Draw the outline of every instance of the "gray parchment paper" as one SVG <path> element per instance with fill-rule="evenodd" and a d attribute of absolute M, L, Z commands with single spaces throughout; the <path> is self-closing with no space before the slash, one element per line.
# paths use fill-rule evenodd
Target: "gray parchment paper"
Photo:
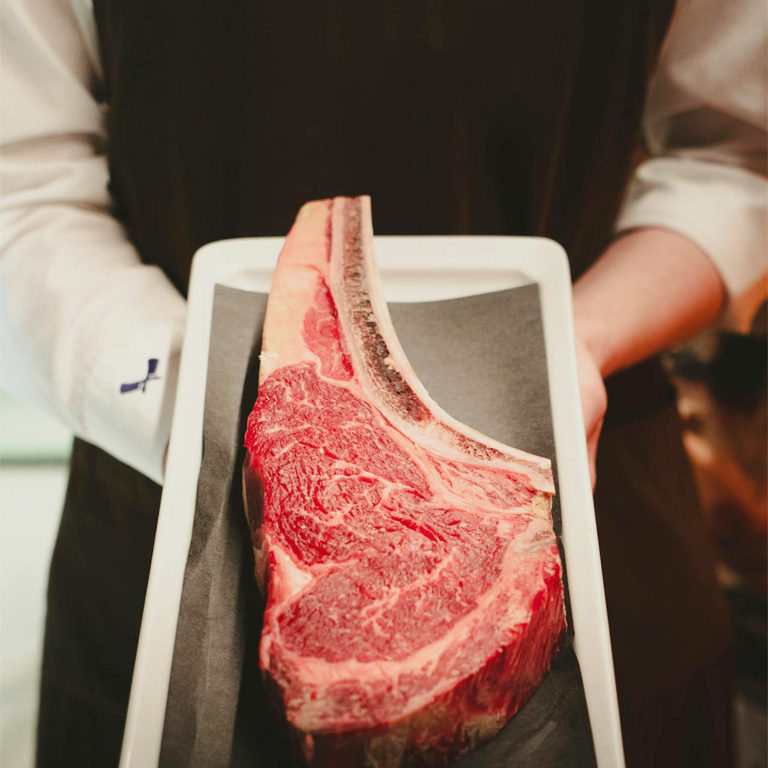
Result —
<path fill-rule="evenodd" d="M 203 453 L 191 547 L 186 568 L 160 760 L 162 768 L 209 766 L 274 768 L 292 765 L 264 699 L 258 667 L 258 646 L 263 605 L 253 578 L 253 560 L 242 506 L 241 477 L 245 423 L 257 395 L 258 356 L 267 296 L 217 285 L 213 312 L 204 419 Z M 407 356 L 433 398 L 450 414 L 495 439 L 533 453 L 555 459 L 538 288 L 532 285 L 496 293 L 439 302 L 389 305 L 394 325 Z M 596 765 L 580 673 L 569 633 L 551 671 L 530 701 L 494 739 L 457 762 L 463 768 L 578 768 Z M 559 503 L 556 497 L 553 510 L 556 529 L 560 533 Z"/>

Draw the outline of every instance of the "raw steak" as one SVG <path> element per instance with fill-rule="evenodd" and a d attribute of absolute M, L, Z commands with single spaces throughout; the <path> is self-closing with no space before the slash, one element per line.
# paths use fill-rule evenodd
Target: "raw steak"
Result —
<path fill-rule="evenodd" d="M 258 398 L 248 422 L 244 479 L 259 584 L 268 597 L 259 657 L 268 691 L 283 714 L 304 761 L 314 765 L 358 766 L 441 765 L 494 734 L 530 697 L 550 667 L 565 628 L 561 565 L 550 512 L 553 484 L 549 461 L 502 445 L 455 421 L 432 401 L 403 356 L 379 288 L 368 197 L 314 202 L 303 206 L 282 250 L 274 277 L 265 321 Z"/>

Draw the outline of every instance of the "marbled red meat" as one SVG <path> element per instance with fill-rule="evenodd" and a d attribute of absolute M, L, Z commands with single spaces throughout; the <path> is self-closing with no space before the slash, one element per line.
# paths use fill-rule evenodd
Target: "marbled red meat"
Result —
<path fill-rule="evenodd" d="M 286 241 L 276 269 L 265 322 L 258 397 L 248 423 L 244 483 L 259 582 L 268 599 L 259 655 L 265 682 L 305 761 L 314 765 L 442 765 L 496 732 L 533 693 L 550 667 L 565 628 L 561 566 L 550 513 L 553 485 L 549 461 L 502 445 L 453 420 L 431 400 L 404 358 L 379 289 L 368 197 L 313 202 L 303 207 Z"/>

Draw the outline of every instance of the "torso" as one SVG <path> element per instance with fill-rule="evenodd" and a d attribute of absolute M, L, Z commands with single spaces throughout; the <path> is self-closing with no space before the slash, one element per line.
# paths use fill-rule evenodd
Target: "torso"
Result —
<path fill-rule="evenodd" d="M 118 213 L 145 262 L 160 265 L 183 294 L 187 291 L 192 255 L 202 244 L 231 236 L 285 235 L 299 206 L 308 200 L 336 195 L 371 194 L 377 233 L 546 235 L 559 241 L 568 251 L 574 276 L 586 269 L 607 241 L 637 149 L 646 80 L 669 20 L 673 0 L 553 0 L 459 3 L 452 0 L 338 0 L 300 5 L 272 0 L 177 1 L 97 0 L 95 7 L 109 109 L 110 176 Z M 700 712 L 712 687 L 708 665 L 723 648 L 722 616 L 668 388 L 631 385 L 623 399 L 638 411 L 618 420 L 603 442 L 597 504 L 609 608 L 630 765 L 714 765 L 728 745 L 708 718 L 718 707 Z M 76 442 L 72 478 L 53 567 L 49 605 L 39 740 L 59 745 L 86 721 L 55 691 L 101 685 L 103 667 L 123 670 L 106 693 L 115 737 L 101 725 L 91 740 L 100 759 L 117 754 L 147 572 L 155 510 L 137 519 L 133 503 L 156 505 L 160 489 L 96 449 Z M 113 575 L 137 599 L 110 618 L 109 628 L 77 619 L 75 631 L 67 622 L 69 604 L 110 605 L 111 591 L 84 566 L 92 552 L 112 552 L 130 564 Z M 90 661 L 81 671 L 74 661 L 85 653 Z M 704 675 L 695 689 L 689 682 L 694 674 Z M 659 482 L 642 475 L 659 471 Z"/>

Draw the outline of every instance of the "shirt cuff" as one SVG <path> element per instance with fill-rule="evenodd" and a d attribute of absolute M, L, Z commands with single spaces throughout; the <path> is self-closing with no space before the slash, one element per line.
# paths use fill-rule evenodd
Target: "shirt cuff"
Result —
<path fill-rule="evenodd" d="M 165 455 L 170 435 L 185 322 L 185 302 L 169 284 L 165 291 L 156 289 L 142 299 L 133 299 L 130 313 L 116 313 L 117 321 L 123 325 L 122 330 L 112 327 L 97 335 L 97 344 L 92 337 L 79 359 L 93 361 L 83 372 L 81 415 L 84 434 L 87 440 L 106 450 L 118 459 L 161 484 L 164 478 Z M 126 318 L 133 318 L 133 326 L 126 324 Z"/>
<path fill-rule="evenodd" d="M 643 227 L 659 227 L 676 231 L 701 247 L 717 267 L 727 292 L 727 296 L 721 321 L 724 326 L 743 332 L 748 331 L 757 310 L 768 294 L 766 263 L 766 249 L 768 245 L 768 183 L 764 178 L 742 168 L 681 156 L 651 158 L 639 167 L 630 185 L 623 209 L 616 223 L 617 232 Z"/>

